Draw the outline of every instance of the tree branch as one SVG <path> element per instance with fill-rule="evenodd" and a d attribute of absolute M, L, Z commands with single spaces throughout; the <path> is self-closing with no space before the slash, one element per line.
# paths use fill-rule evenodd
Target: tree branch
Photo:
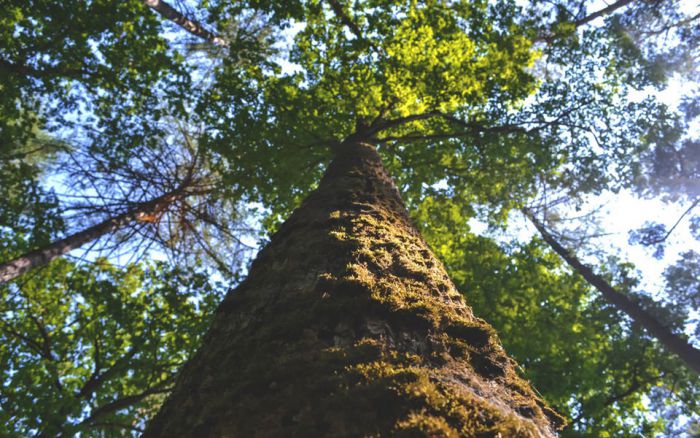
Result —
<path fill-rule="evenodd" d="M 371 42 L 365 38 L 362 32 L 355 22 L 346 14 L 344 10 L 342 5 L 336 0 L 327 0 L 327 1 L 334 13 L 340 20 L 344 25 L 348 27 L 353 34 L 357 37 L 359 41 L 362 41 L 368 44 L 375 52 L 379 52 L 378 48 Z"/>
<path fill-rule="evenodd" d="M 87 398 L 98 389 L 101 384 L 119 371 L 136 354 L 137 349 L 133 348 L 123 356 L 115 361 L 107 370 L 100 374 L 100 367 L 96 364 L 95 370 L 79 391 L 77 395 L 80 397 Z"/>
<path fill-rule="evenodd" d="M 97 420 L 105 416 L 118 410 L 123 409 L 141 401 L 145 398 L 151 395 L 167 393 L 172 388 L 164 383 L 143 391 L 140 393 L 118 399 L 101 406 L 94 409 L 89 417 L 82 421 L 79 425 L 83 426 L 94 423 Z"/>
<path fill-rule="evenodd" d="M 65 77 L 75 79 L 92 76 L 96 73 L 82 69 L 66 68 L 59 66 L 54 66 L 44 67 L 40 69 L 23 64 L 17 64 L 0 58 L 0 69 L 8 71 L 19 76 L 28 76 L 40 78 Z"/>
<path fill-rule="evenodd" d="M 528 133 L 534 131 L 536 128 L 528 130 L 517 124 L 509 124 L 487 127 L 480 123 L 464 121 L 452 115 L 438 111 L 431 111 L 425 113 L 412 115 L 389 120 L 379 119 L 374 121 L 367 130 L 367 135 L 374 135 L 388 129 L 399 127 L 405 124 L 415 121 L 425 120 L 438 117 L 458 126 L 468 129 L 471 132 L 440 133 L 442 134 L 430 134 L 423 136 L 387 137 L 377 140 L 384 143 L 393 140 L 402 140 L 415 141 L 423 139 L 429 139 L 459 137 L 477 132 L 515 132 Z"/>
<path fill-rule="evenodd" d="M 343 24 L 347 26 L 356 37 L 361 40 L 364 40 L 364 35 L 363 37 L 361 30 L 357 26 L 344 11 L 342 6 L 335 0 L 327 0 L 329 4 L 338 18 L 340 19 Z"/>
<path fill-rule="evenodd" d="M 173 22 L 189 33 L 197 37 L 205 40 L 217 46 L 227 47 L 228 43 L 222 38 L 216 34 L 208 30 L 195 20 L 189 18 L 177 10 L 168 3 L 162 0 L 142 0 L 144 4 L 155 11 L 163 17 Z"/>
<path fill-rule="evenodd" d="M 690 206 L 689 208 L 685 210 L 671 228 L 666 232 L 664 236 L 659 237 L 655 239 L 647 240 L 642 243 L 647 246 L 659 244 L 667 240 L 668 238 L 682 221 L 700 202 L 700 198 L 697 198 Z"/>
<path fill-rule="evenodd" d="M 612 13 L 621 8 L 633 2 L 635 0 L 618 0 L 617 2 L 613 3 L 606 7 L 588 15 L 579 19 L 573 22 L 577 28 L 578 27 L 582 26 L 600 17 L 612 14 Z"/>
<path fill-rule="evenodd" d="M 578 19 L 573 21 L 572 22 L 576 28 L 580 27 L 589 23 L 600 17 L 612 14 L 617 10 L 633 2 L 635 0 L 619 0 L 616 2 L 611 4 L 604 8 Z M 553 39 L 556 35 L 546 32 L 537 36 L 534 41 L 551 43 Z M 571 16 L 573 14 L 567 11 Z"/>
<path fill-rule="evenodd" d="M 659 376 L 654 376 L 653 378 L 645 379 L 639 379 L 636 368 L 632 378 L 632 382 L 628 388 L 619 393 L 608 396 L 603 403 L 603 406 L 608 407 L 628 397 L 643 387 L 643 385 L 659 381 L 663 375 L 663 373 Z M 584 412 L 581 412 L 571 420 L 571 424 L 579 423 L 584 417 Z"/>

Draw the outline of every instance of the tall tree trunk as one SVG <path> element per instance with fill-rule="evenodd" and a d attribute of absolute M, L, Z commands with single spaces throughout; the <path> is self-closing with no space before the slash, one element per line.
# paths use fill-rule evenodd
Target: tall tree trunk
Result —
<path fill-rule="evenodd" d="M 224 299 L 198 353 L 185 365 L 171 395 L 147 429 L 145 436 L 373 436 L 395 434 L 431 436 L 551 436 L 564 421 L 540 400 L 525 381 L 516 376 L 514 361 L 506 356 L 493 329 L 472 313 L 438 261 L 409 220 L 405 207 L 373 146 L 349 140 L 340 146 L 320 185 L 288 219 L 254 261 L 247 279 Z"/>
<path fill-rule="evenodd" d="M 162 0 L 142 0 L 144 4 L 155 11 L 163 17 L 173 22 L 191 34 L 197 37 L 205 40 L 215 45 L 222 46 L 228 46 L 225 40 L 207 29 L 195 20 L 189 18 L 177 10 L 168 3 Z"/>
<path fill-rule="evenodd" d="M 47 264 L 53 260 L 87 243 L 152 214 L 185 194 L 184 186 L 146 202 L 138 204 L 123 214 L 111 217 L 97 224 L 63 238 L 4 263 L 0 264 L 0 284 L 4 284 L 33 269 Z"/>
<path fill-rule="evenodd" d="M 602 277 L 596 274 L 590 267 L 585 265 L 573 254 L 561 245 L 555 238 L 535 216 L 532 212 L 525 210 L 525 214 L 535 226 L 544 240 L 570 266 L 590 284 L 596 288 L 603 296 L 609 302 L 619 310 L 625 313 L 634 321 L 646 329 L 649 334 L 657 339 L 668 351 L 677 355 L 691 369 L 700 375 L 700 351 L 692 346 L 687 340 L 676 334 L 662 323 L 653 315 L 646 310 L 633 298 L 617 290 Z"/>

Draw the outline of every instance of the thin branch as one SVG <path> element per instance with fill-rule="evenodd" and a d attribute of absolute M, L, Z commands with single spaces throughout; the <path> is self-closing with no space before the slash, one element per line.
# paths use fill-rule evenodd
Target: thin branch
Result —
<path fill-rule="evenodd" d="M 353 34 L 361 41 L 367 43 L 370 47 L 376 51 L 378 51 L 376 47 L 368 40 L 364 36 L 362 32 L 356 24 L 345 12 L 342 5 L 336 0 L 326 0 L 333 10 L 333 11 L 343 24 L 348 27 Z"/>
<path fill-rule="evenodd" d="M 0 70 L 5 70 L 21 76 L 29 76 L 37 78 L 45 78 L 64 77 L 76 79 L 88 76 L 94 76 L 95 72 L 88 71 L 83 69 L 67 68 L 60 66 L 44 67 L 40 69 L 26 65 L 13 63 L 4 59 L 0 59 Z"/>
<path fill-rule="evenodd" d="M 115 361 L 107 370 L 102 373 L 99 373 L 100 368 L 96 362 L 95 370 L 79 391 L 77 395 L 78 397 L 87 398 L 99 388 L 103 382 L 110 378 L 122 369 L 133 357 L 137 351 L 135 348 L 131 348 L 126 354 Z"/>
<path fill-rule="evenodd" d="M 697 198 L 690 206 L 689 208 L 685 210 L 671 228 L 666 232 L 664 236 L 649 240 L 645 240 L 644 243 L 645 246 L 655 245 L 663 242 L 667 240 L 668 238 L 682 221 L 700 202 L 700 198 Z"/>
<path fill-rule="evenodd" d="M 616 2 L 611 4 L 606 7 L 581 18 L 573 21 L 572 22 L 576 28 L 583 26 L 591 22 L 600 17 L 609 15 L 633 2 L 635 0 L 619 0 Z M 544 42 L 551 43 L 556 35 L 546 32 L 534 38 L 536 42 Z M 571 13 L 567 11 L 571 16 Z"/>
<path fill-rule="evenodd" d="M 139 402 L 151 395 L 168 393 L 171 389 L 171 387 L 165 384 L 160 384 L 136 394 L 118 399 L 94 409 L 89 417 L 82 421 L 79 425 L 84 426 L 84 425 L 93 424 L 97 420 L 121 409 L 126 408 Z"/>
<path fill-rule="evenodd" d="M 612 13 L 621 8 L 633 2 L 635 0 L 618 0 L 617 2 L 613 3 L 606 7 L 573 22 L 577 28 L 578 27 L 582 26 L 600 17 L 612 14 Z"/>
<path fill-rule="evenodd" d="M 90 425 L 95 428 L 99 427 L 103 428 L 118 429 L 125 429 L 134 431 L 139 433 L 143 433 L 144 429 L 134 425 L 130 424 L 123 424 L 108 422 L 94 422 Z"/>
<path fill-rule="evenodd" d="M 700 18 L 700 12 L 695 15 L 669 24 L 667 24 L 662 27 L 658 29 L 640 32 L 641 35 L 648 36 L 652 36 L 661 34 L 670 30 L 675 27 L 679 27 L 687 25 Z"/>
<path fill-rule="evenodd" d="M 207 29 L 195 20 L 189 18 L 174 8 L 166 2 L 161 0 L 142 0 L 145 5 L 152 9 L 165 18 L 173 22 L 189 33 L 197 37 L 205 40 L 217 46 L 227 47 L 228 43 L 222 38 Z"/>

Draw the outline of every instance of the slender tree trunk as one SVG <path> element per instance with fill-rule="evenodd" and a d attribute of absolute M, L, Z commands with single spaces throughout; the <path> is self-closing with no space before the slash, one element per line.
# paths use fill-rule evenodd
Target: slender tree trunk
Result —
<path fill-rule="evenodd" d="M 631 297 L 618 291 L 603 278 L 595 273 L 590 267 L 585 265 L 574 255 L 561 245 L 537 218 L 530 211 L 524 211 L 525 214 L 535 226 L 543 238 L 555 252 L 561 256 L 566 262 L 590 284 L 594 286 L 603 296 L 609 302 L 619 310 L 625 313 L 635 322 L 645 328 L 650 335 L 654 337 L 669 351 L 677 355 L 691 369 L 700 375 L 700 350 L 696 349 L 685 339 L 675 333 L 642 307 L 638 302 Z"/>
<path fill-rule="evenodd" d="M 564 421 L 537 397 L 527 383 L 516 375 L 514 362 L 506 356 L 493 329 L 470 310 L 441 265 L 409 220 L 404 205 L 373 146 L 355 140 L 341 144 L 318 189 L 311 194 L 283 225 L 253 263 L 248 278 L 225 298 L 199 351 L 182 370 L 171 395 L 147 429 L 145 436 L 382 436 L 401 434 L 408 436 L 551 436 Z"/>
<path fill-rule="evenodd" d="M 196 21 L 189 18 L 174 8 L 167 2 L 160 0 L 142 0 L 144 4 L 155 11 L 163 17 L 173 22 L 191 34 L 197 37 L 205 40 L 215 45 L 227 47 L 226 41 L 214 33 L 208 30 Z"/>
<path fill-rule="evenodd" d="M 182 187 L 149 201 L 139 204 L 122 214 L 111 217 L 97 224 L 63 238 L 4 263 L 0 264 L 0 284 L 4 284 L 33 269 L 47 264 L 53 260 L 87 243 L 134 222 L 145 216 L 152 214 L 154 210 L 161 209 L 163 205 L 172 202 L 177 198 L 184 195 L 184 188 Z"/>

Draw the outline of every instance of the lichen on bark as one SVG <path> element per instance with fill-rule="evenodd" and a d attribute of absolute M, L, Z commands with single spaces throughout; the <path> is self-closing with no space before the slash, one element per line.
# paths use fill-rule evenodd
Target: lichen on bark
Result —
<path fill-rule="evenodd" d="M 360 142 L 344 142 L 318 187 L 286 221 L 253 263 L 248 278 L 224 299 L 201 348 L 183 370 L 172 394 L 149 426 L 146 436 L 521 436 L 551 436 L 563 422 L 515 372 L 514 362 L 506 356 L 492 327 L 474 315 L 439 262 L 409 220 L 406 210 L 374 147 Z"/>

